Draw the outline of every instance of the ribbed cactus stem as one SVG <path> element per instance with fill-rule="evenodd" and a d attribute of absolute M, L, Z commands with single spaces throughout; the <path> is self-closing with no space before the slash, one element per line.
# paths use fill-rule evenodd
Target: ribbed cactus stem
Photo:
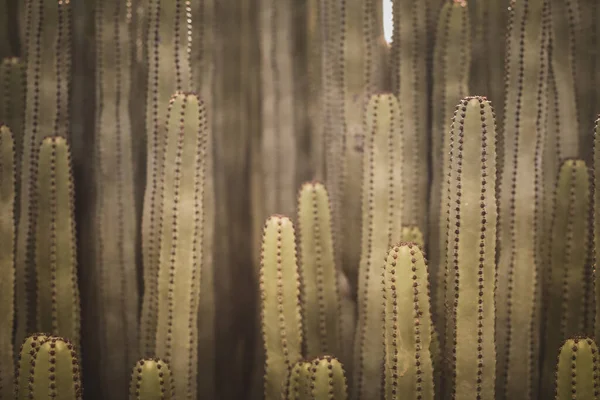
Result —
<path fill-rule="evenodd" d="M 14 399 L 12 384 L 14 380 L 14 348 L 12 339 L 14 327 L 13 323 L 15 314 L 14 303 L 14 288 L 15 266 L 14 254 L 15 238 L 15 217 L 14 213 L 15 201 L 15 146 L 11 130 L 6 126 L 0 124 L 0 277 L 0 321 L 4 321 L 0 325 L 0 374 L 0 400 Z"/>
<path fill-rule="evenodd" d="M 482 399 L 494 399 L 496 373 L 495 322 L 496 237 L 497 225 L 496 164 L 496 136 L 494 116 L 491 104 L 484 97 L 468 97 L 460 101 L 456 111 L 445 151 L 449 153 L 447 168 L 447 180 L 444 185 L 447 201 L 447 240 L 445 297 L 446 309 L 446 329 L 445 358 L 450 360 L 450 370 L 446 372 L 445 392 L 457 398 L 465 398 L 475 394 Z"/>
<path fill-rule="evenodd" d="M 434 396 L 434 375 L 431 348 L 434 331 L 430 309 L 428 274 L 426 262 L 418 245 L 411 243 L 398 243 L 390 249 L 385 260 L 383 279 L 385 289 L 383 294 L 384 314 L 383 340 L 385 345 L 384 374 L 384 399 L 389 400 L 399 400 L 405 398 L 420 398 L 424 400 L 432 400 Z"/>
<path fill-rule="evenodd" d="M 400 240 L 403 242 L 408 242 L 417 244 L 421 249 L 425 249 L 425 243 L 423 235 L 420 229 L 416 226 L 409 225 L 407 226 L 403 226 L 402 228 Z"/>
<path fill-rule="evenodd" d="M 393 242 L 400 240 L 403 198 L 402 185 L 402 177 L 404 173 L 403 156 L 403 141 L 399 125 L 400 113 L 398 101 L 393 94 L 379 94 L 371 97 L 366 111 L 364 132 L 368 132 L 365 139 L 363 184 L 362 193 L 362 239 L 358 286 L 358 320 L 355 338 L 352 390 L 352 396 L 359 398 L 380 398 L 381 386 L 372 382 L 381 382 L 383 377 L 382 362 L 384 354 L 384 348 L 381 340 L 383 304 L 381 300 L 382 286 L 381 277 L 383 265 L 382 257 Z"/>
<path fill-rule="evenodd" d="M 312 361 L 311 374 L 311 399 L 320 400 L 347 400 L 347 386 L 345 372 L 342 363 L 338 360 L 330 356 L 322 356 Z"/>
<path fill-rule="evenodd" d="M 34 333 L 25 339 L 25 340 L 21 345 L 18 358 L 18 363 L 15 372 L 15 386 L 14 384 L 15 393 L 14 398 L 18 400 L 30 400 L 29 391 L 30 378 L 32 366 L 36 354 L 39 349 L 41 344 L 45 342 L 50 335 L 43 333 Z"/>
<path fill-rule="evenodd" d="M 38 350 L 32 358 L 29 387 L 29 397 L 35 399 L 40 399 L 51 398 L 57 400 L 82 400 L 83 390 L 80 379 L 81 370 L 76 351 L 74 345 L 67 339 L 51 336 L 41 343 Z"/>
<path fill-rule="evenodd" d="M 0 123 L 3 123 L 9 127 L 13 133 L 13 139 L 15 143 L 15 164 L 17 177 L 21 177 L 21 159 L 23 148 L 25 113 L 25 96 L 26 94 L 25 63 L 18 58 L 4 58 L 0 64 Z M 19 193 L 20 186 L 20 182 L 17 180 L 17 193 Z M 18 208 L 14 211 L 18 216 Z"/>
<path fill-rule="evenodd" d="M 37 312 L 37 330 L 50 332 L 54 335 L 69 337 L 78 351 L 80 343 L 80 300 L 77 276 L 77 263 L 73 180 L 69 145 L 64 137 L 48 137 L 43 140 L 39 152 L 39 163 L 36 190 L 37 203 L 36 236 Z"/>
<path fill-rule="evenodd" d="M 293 364 L 290 369 L 287 380 L 284 396 L 283 395 L 284 400 L 305 400 L 311 398 L 311 371 L 312 365 L 311 361 L 301 360 Z"/>
<path fill-rule="evenodd" d="M 133 368 L 130 385 L 130 400 L 171 400 L 175 398 L 172 374 L 168 363 L 160 359 L 148 359 L 139 360 Z"/>
<path fill-rule="evenodd" d="M 549 259 L 551 263 L 545 272 L 544 289 L 543 342 L 543 353 L 544 357 L 541 380 L 541 395 L 545 398 L 551 398 L 554 392 L 554 383 L 552 378 L 556 367 L 556 351 L 567 338 L 584 333 L 586 326 L 586 306 L 594 299 L 588 299 L 586 290 L 587 282 L 592 275 L 590 262 L 592 249 L 590 234 L 590 183 L 587 166 L 584 161 L 571 159 L 564 162 L 561 166 L 556 187 L 550 253 Z"/>
<path fill-rule="evenodd" d="M 291 220 L 285 216 L 274 215 L 267 219 L 264 230 L 262 246 L 260 277 L 261 315 L 263 341 L 264 349 L 266 355 L 264 375 L 264 392 L 265 400 L 278 400 L 282 395 L 288 369 L 301 358 L 302 332 L 302 324 L 299 299 L 300 291 L 300 281 L 297 264 L 294 229 Z"/>
<path fill-rule="evenodd" d="M 597 206 L 600 205 L 600 114 L 595 121 L 593 149 L 592 185 L 593 195 L 592 193 L 593 228 L 594 264 L 596 264 L 600 258 L 600 208 Z M 596 271 L 594 276 L 595 300 L 595 318 L 594 333 L 596 338 L 600 338 L 600 274 Z"/>
<path fill-rule="evenodd" d="M 336 270 L 333 242 L 331 230 L 331 215 L 328 194 L 323 184 L 316 182 L 303 184 L 299 194 L 298 205 L 298 223 L 300 258 L 301 264 L 303 324 L 307 356 L 311 358 L 323 354 L 341 355 L 341 336 L 340 299 L 338 285 L 338 270 Z"/>
<path fill-rule="evenodd" d="M 600 386 L 598 358 L 598 348 L 595 342 L 590 338 L 584 337 L 567 339 L 560 349 L 556 371 L 556 400 L 597 400 L 600 396 Z"/>
<path fill-rule="evenodd" d="M 204 105 L 195 94 L 177 92 L 172 98 L 167 118 L 167 132 L 164 145 L 163 172 L 160 182 L 162 207 L 160 231 L 161 247 L 158 269 L 158 283 L 156 341 L 155 354 L 168 362 L 173 373 L 176 393 L 182 397 L 194 397 L 196 393 L 198 374 L 198 313 L 203 255 L 206 250 L 203 243 L 204 209 L 204 191 L 206 175 L 206 159 L 208 130 Z"/>

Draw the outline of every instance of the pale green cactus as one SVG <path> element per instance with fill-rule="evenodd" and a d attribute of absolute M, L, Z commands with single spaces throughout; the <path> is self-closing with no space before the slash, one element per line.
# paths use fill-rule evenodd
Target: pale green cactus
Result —
<path fill-rule="evenodd" d="M 362 239 L 358 286 L 358 320 L 355 337 L 352 389 L 352 396 L 358 398 L 379 398 L 381 394 L 381 386 L 372 383 L 382 381 L 383 377 L 382 363 L 384 350 L 381 334 L 383 327 L 381 294 L 383 290 L 381 276 L 383 269 L 382 257 L 393 242 L 400 240 L 401 230 L 403 195 L 402 178 L 404 173 L 403 140 L 400 129 L 400 113 L 398 101 L 393 94 L 380 94 L 372 96 L 366 110 L 365 125 L 364 129 L 368 134 L 365 139 L 362 199 Z"/>
<path fill-rule="evenodd" d="M 321 183 L 313 182 L 303 184 L 298 197 L 298 221 L 300 260 L 300 273 L 302 281 L 302 300 L 304 337 L 307 357 L 312 358 L 322 354 L 333 354 L 339 357 L 342 353 L 340 306 L 340 297 L 338 285 L 338 271 L 335 264 L 333 241 L 331 230 L 331 215 L 327 190 Z"/>
<path fill-rule="evenodd" d="M 561 167 L 556 186 L 551 242 L 548 250 L 550 263 L 544 274 L 543 307 L 543 327 L 542 348 L 543 359 L 541 381 L 541 397 L 550 399 L 555 391 L 553 377 L 556 365 L 556 351 L 567 338 L 586 333 L 587 324 L 585 311 L 594 300 L 587 298 L 587 282 L 592 275 L 590 260 L 592 249 L 590 211 L 590 181 L 587 167 L 584 161 L 571 159 L 564 162 Z"/>
<path fill-rule="evenodd" d="M 592 200 L 593 222 L 593 244 L 594 248 L 593 257 L 594 265 L 597 265 L 600 255 L 600 212 L 598 206 L 600 203 L 600 114 L 595 121 L 595 126 L 593 138 L 594 140 L 593 144 L 592 183 L 593 196 Z M 594 333 L 596 338 L 600 338 L 600 274 L 594 267 L 595 309 L 595 318 Z"/>
<path fill-rule="evenodd" d="M 160 359 L 141 359 L 135 364 L 131 377 L 129 400 L 172 400 L 175 398 L 173 380 L 170 368 L 168 363 Z"/>
<path fill-rule="evenodd" d="M 345 372 L 342 364 L 337 359 L 330 356 L 321 356 L 312 361 L 311 374 L 311 399 L 318 400 L 347 400 L 348 396 L 347 391 L 347 386 Z"/>
<path fill-rule="evenodd" d="M 48 137 L 43 140 L 39 150 L 36 192 L 37 205 L 36 222 L 36 244 L 35 259 L 37 282 L 37 330 L 71 338 L 76 349 L 79 353 L 80 339 L 80 300 L 77 273 L 77 265 L 74 194 L 70 149 L 64 137 Z"/>
<path fill-rule="evenodd" d="M 294 228 L 290 219 L 284 216 L 274 215 L 266 221 L 263 238 L 260 274 L 261 318 L 263 343 L 266 356 L 264 368 L 264 400 L 279 400 L 284 390 L 287 372 L 291 366 L 301 358 L 302 333 L 302 322 L 300 310 L 300 279 L 297 265 Z"/>
<path fill-rule="evenodd" d="M 412 226 L 403 226 L 401 233 L 401 238 L 400 238 L 402 242 L 408 242 L 417 244 L 422 250 L 424 250 L 425 243 L 423 235 L 420 229 L 416 226 Z"/>
<path fill-rule="evenodd" d="M 475 394 L 482 399 L 494 400 L 496 375 L 495 318 L 496 241 L 497 222 L 496 165 L 496 136 L 494 115 L 490 102 L 484 97 L 468 97 L 460 101 L 456 111 L 445 151 L 449 153 L 448 163 L 445 167 L 447 179 L 444 185 L 444 191 L 447 202 L 445 209 L 447 213 L 445 271 L 445 327 L 444 358 L 449 361 L 444 376 L 444 392 L 450 397 L 465 398 Z"/>
<path fill-rule="evenodd" d="M 384 372 L 384 396 L 386 400 L 399 400 L 405 398 L 419 398 L 426 400 L 434 400 L 434 366 L 431 350 L 433 345 L 434 331 L 430 308 L 429 287 L 427 265 L 419 246 L 413 243 L 400 243 L 393 246 L 387 254 L 383 275 L 384 290 L 383 294 L 384 314 L 383 340 L 385 347 Z"/>
<path fill-rule="evenodd" d="M 34 333 L 25 339 L 20 348 L 17 366 L 15 372 L 14 398 L 18 400 L 30 400 L 29 392 L 30 376 L 32 373 L 32 367 L 36 354 L 40 347 L 47 339 L 49 335 L 42 333 Z"/>
<path fill-rule="evenodd" d="M 15 143 L 15 165 L 17 178 L 21 176 L 21 157 L 23 150 L 25 107 L 26 84 L 25 73 L 26 64 L 18 58 L 4 58 L 0 64 L 0 122 L 8 126 L 13 133 L 13 139 Z M 20 183 L 18 180 L 16 188 L 18 194 L 20 189 Z M 18 216 L 18 207 L 15 212 Z"/>
<path fill-rule="evenodd" d="M 567 339 L 560 349 L 556 371 L 556 400 L 597 400 L 600 396 L 599 390 L 600 386 L 600 381 L 598 373 L 598 348 L 595 342 L 591 338 L 583 337 Z"/>
<path fill-rule="evenodd" d="M 176 394 L 183 397 L 194 397 L 197 392 L 198 366 L 198 312 L 202 269 L 208 267 L 203 265 L 205 248 L 203 240 L 204 224 L 204 195 L 206 176 L 206 161 L 208 129 L 204 104 L 195 94 L 179 92 L 173 95 L 167 116 L 167 133 L 161 146 L 164 150 L 163 166 L 160 186 L 161 191 L 160 257 L 158 265 L 156 345 L 155 354 L 169 363 L 173 376 Z"/>
<path fill-rule="evenodd" d="M 287 379 L 287 382 L 284 395 L 284 400 L 306 400 L 311 399 L 311 373 L 312 365 L 311 361 L 301 360 L 293 364 L 290 369 Z"/>
<path fill-rule="evenodd" d="M 14 348 L 12 340 L 15 314 L 14 303 L 14 288 L 15 266 L 14 254 L 15 238 L 15 169 L 15 145 L 10 128 L 0 123 L 0 242 L 1 246 L 0 255 L 0 298 L 0 321 L 4 321 L 0 325 L 0 400 L 14 399 L 12 384 L 14 380 Z"/>

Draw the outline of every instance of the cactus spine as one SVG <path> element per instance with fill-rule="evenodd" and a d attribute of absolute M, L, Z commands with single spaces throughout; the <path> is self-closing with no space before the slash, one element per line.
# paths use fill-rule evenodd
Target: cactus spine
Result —
<path fill-rule="evenodd" d="M 476 393 L 480 399 L 493 399 L 496 379 L 495 317 L 494 284 L 496 277 L 496 247 L 497 211 L 496 180 L 496 136 L 494 116 L 490 103 L 484 97 L 468 97 L 459 102 L 445 152 L 449 153 L 444 191 L 447 195 L 446 262 L 445 302 L 446 306 L 446 329 L 445 358 L 450 360 L 450 370 L 445 373 L 446 379 L 444 390 L 450 397 L 465 398 Z M 474 342 L 478 346 L 473 350 Z"/>
<path fill-rule="evenodd" d="M 13 399 L 12 383 L 14 379 L 14 349 L 12 340 L 13 330 L 13 323 L 15 314 L 14 305 L 14 288 L 15 266 L 14 262 L 15 228 L 15 217 L 14 213 L 15 201 L 15 146 L 11 130 L 6 126 L 0 124 L 0 242 L 1 246 L 0 257 L 0 309 L 0 360 L 0 399 L 4 400 Z"/>
<path fill-rule="evenodd" d="M 336 268 L 331 229 L 331 216 L 328 195 L 324 186 L 320 182 L 304 183 L 300 191 L 298 202 L 298 219 L 302 293 L 303 325 L 307 356 L 311 358 L 323 354 L 330 354 L 341 355 L 340 298 L 338 284 L 338 272 Z"/>
<path fill-rule="evenodd" d="M 169 364 L 173 373 L 176 393 L 184 398 L 196 396 L 198 365 L 198 313 L 203 255 L 205 250 L 203 241 L 204 223 L 204 194 L 206 175 L 206 159 L 208 130 L 204 105 L 196 95 L 179 92 L 172 97 L 167 118 L 167 133 L 165 137 L 162 175 L 160 182 L 162 206 L 160 232 L 161 244 L 158 272 L 158 285 L 156 343 L 156 355 L 166 360 Z"/>
<path fill-rule="evenodd" d="M 15 383 L 14 387 L 15 391 L 15 398 L 18 400 L 30 400 L 29 392 L 30 376 L 33 362 L 36 354 L 39 349 L 41 344 L 47 340 L 48 335 L 43 333 L 35 333 L 26 338 L 20 348 L 17 367 L 15 371 Z"/>
<path fill-rule="evenodd" d="M 545 314 L 542 319 L 544 323 L 543 349 L 544 359 L 542 366 L 541 387 L 543 398 L 551 398 L 554 392 L 553 376 L 555 371 L 557 350 L 567 338 L 584 333 L 586 329 L 586 309 L 593 300 L 586 297 L 586 281 L 592 276 L 590 262 L 591 253 L 590 222 L 590 191 L 587 167 L 583 160 L 566 160 L 561 167 L 556 188 L 553 225 L 549 259 L 551 263 L 544 277 L 544 308 Z"/>
<path fill-rule="evenodd" d="M 343 366 L 337 359 L 330 356 L 323 356 L 313 360 L 311 371 L 311 389 L 312 399 L 319 400 L 345 400 L 348 398 L 347 393 L 347 387 L 345 373 Z"/>
<path fill-rule="evenodd" d="M 383 340 L 385 345 L 384 374 L 384 400 L 398 400 L 404 398 L 420 398 L 424 400 L 434 400 L 434 370 L 431 349 L 434 332 L 430 309 L 429 286 L 426 262 L 418 245 L 411 243 L 399 243 L 391 248 L 387 254 L 383 276 L 384 292 L 383 296 L 384 312 Z"/>
<path fill-rule="evenodd" d="M 300 289 L 300 282 L 297 265 L 295 245 L 295 237 L 293 225 L 290 219 L 282 216 L 274 215 L 267 219 L 264 230 L 262 247 L 260 277 L 261 311 L 262 330 L 264 350 L 266 354 L 264 382 L 264 395 L 266 400 L 276 400 L 281 398 L 286 378 L 286 371 L 301 358 L 302 330 L 302 324 L 299 299 Z"/>
<path fill-rule="evenodd" d="M 130 400 L 170 400 L 174 399 L 174 389 L 172 376 L 168 363 L 160 359 L 142 359 L 137 362 L 133 369 L 130 386 Z"/>
<path fill-rule="evenodd" d="M 600 384 L 598 373 L 598 349 L 596 344 L 591 338 L 573 338 L 567 340 L 562 346 L 558 358 L 558 365 L 556 371 L 556 400 L 597 400 L 600 396 L 599 392 Z"/>
<path fill-rule="evenodd" d="M 293 364 L 291 368 L 287 379 L 287 383 L 284 396 L 284 400 L 306 400 L 311 398 L 311 372 L 312 362 L 301 360 Z"/>
<path fill-rule="evenodd" d="M 403 197 L 402 178 L 404 174 L 402 136 L 399 128 L 400 110 L 397 98 L 391 94 L 379 94 L 371 97 L 366 112 L 364 132 L 367 132 L 364 155 L 364 164 L 362 197 L 362 239 L 358 286 L 358 321 L 355 338 L 352 396 L 358 398 L 380 398 L 381 386 L 372 382 L 381 382 L 383 377 L 382 361 L 385 352 L 381 338 L 383 305 L 381 299 L 382 286 L 381 277 L 383 265 L 381 258 L 393 241 L 400 240 Z"/>

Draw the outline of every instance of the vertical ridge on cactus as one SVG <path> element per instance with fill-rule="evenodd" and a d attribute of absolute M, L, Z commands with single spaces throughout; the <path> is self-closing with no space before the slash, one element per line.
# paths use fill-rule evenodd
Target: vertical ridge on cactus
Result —
<path fill-rule="evenodd" d="M 595 126 L 593 136 L 593 156 L 591 172 L 592 176 L 592 181 L 591 188 L 593 192 L 591 201 L 593 213 L 593 265 L 597 265 L 600 258 L 600 172 L 600 114 L 595 121 Z M 594 334 L 596 338 L 600 338 L 600 273 L 594 268 L 595 305 Z"/>
<path fill-rule="evenodd" d="M 14 304 L 15 262 L 14 257 L 15 235 L 15 197 L 16 193 L 15 184 L 16 173 L 15 168 L 15 144 L 10 128 L 0 123 L 0 263 L 0 322 L 0 379 L 0 400 L 6 400 L 13 399 L 14 392 L 12 385 L 14 378 L 14 348 L 12 338 L 13 334 L 15 311 Z"/>
<path fill-rule="evenodd" d="M 300 305 L 300 278 L 298 272 L 296 253 L 294 228 L 290 218 L 278 215 L 273 215 L 267 219 L 264 230 L 262 246 L 260 276 L 261 315 L 262 335 L 265 354 L 264 377 L 264 400 L 279 400 L 283 392 L 288 369 L 301 358 L 302 332 L 302 323 Z"/>
<path fill-rule="evenodd" d="M 591 338 L 583 337 L 577 337 L 566 340 L 560 349 L 556 371 L 556 400 L 595 400 L 599 398 L 599 393 L 600 381 L 598 373 L 598 348 L 595 342 Z"/>
<path fill-rule="evenodd" d="M 365 135 L 362 188 L 362 232 L 361 255 L 358 282 L 358 319 L 356 328 L 353 367 L 352 396 L 358 398 L 379 398 L 381 391 L 380 385 L 373 385 L 372 382 L 381 382 L 383 377 L 382 362 L 384 354 L 384 347 L 381 338 L 383 305 L 381 301 L 382 284 L 381 275 L 383 266 L 381 257 L 392 243 L 400 239 L 403 210 L 403 190 L 402 179 L 404 175 L 403 152 L 408 143 L 404 142 L 399 125 L 400 107 L 397 98 L 392 94 L 378 94 L 371 97 L 365 113 Z"/>
<path fill-rule="evenodd" d="M 26 85 L 25 72 L 26 64 L 19 58 L 12 57 L 3 59 L 0 64 L 0 122 L 8 126 L 12 132 L 15 145 L 15 159 L 16 177 L 21 177 L 21 160 L 23 149 L 24 134 Z M 17 179 L 16 186 L 16 193 L 20 193 L 20 183 Z M 18 207 L 14 212 L 18 215 Z"/>
<path fill-rule="evenodd" d="M 310 399 L 312 394 L 311 389 L 312 384 L 311 379 L 312 362 L 304 360 L 299 360 L 291 366 L 288 374 L 285 392 L 282 396 L 284 400 L 303 400 Z"/>
<path fill-rule="evenodd" d="M 48 339 L 49 335 L 42 333 L 34 333 L 26 338 L 20 347 L 17 366 L 15 370 L 15 383 L 14 387 L 15 391 L 15 399 L 20 400 L 30 400 L 29 391 L 30 376 L 35 356 L 41 345 Z"/>
<path fill-rule="evenodd" d="M 130 383 L 130 391 L 129 400 L 173 400 L 175 397 L 172 374 L 168 363 L 160 359 L 147 358 L 138 361 L 133 368 Z"/>
<path fill-rule="evenodd" d="M 422 253 L 417 244 L 401 242 L 391 247 L 386 257 L 382 277 L 384 288 L 383 301 L 384 307 L 383 322 L 384 320 L 383 338 L 385 347 L 384 372 L 384 396 L 386 400 L 399 400 L 403 398 L 417 398 L 428 400 L 434 400 L 434 368 L 431 351 L 434 329 L 431 316 L 427 265 Z"/>
<path fill-rule="evenodd" d="M 418 245 L 423 252 L 425 248 L 425 241 L 422 233 L 418 227 L 409 225 L 402 227 L 400 240 L 403 242 L 414 243 Z"/>
<path fill-rule="evenodd" d="M 348 399 L 347 392 L 347 388 L 345 372 L 342 364 L 336 358 L 329 356 L 321 356 L 312 361 L 310 380 L 312 381 L 311 388 L 312 399 L 321 400 L 321 399 L 344 400 Z"/>

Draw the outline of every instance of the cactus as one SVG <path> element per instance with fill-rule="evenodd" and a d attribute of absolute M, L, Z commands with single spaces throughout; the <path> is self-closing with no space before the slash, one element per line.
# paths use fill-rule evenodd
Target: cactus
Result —
<path fill-rule="evenodd" d="M 0 124 L 0 242 L 2 246 L 0 253 L 0 296 L 0 329 L 0 399 L 4 400 L 13 398 L 12 382 L 14 381 L 14 349 L 12 340 L 13 330 L 13 323 L 15 314 L 14 305 L 14 285 L 15 267 L 14 263 L 15 227 L 15 217 L 14 213 L 15 199 L 15 147 L 12 133 L 9 127 Z"/>
<path fill-rule="evenodd" d="M 384 292 L 383 296 L 384 312 L 383 340 L 385 345 L 384 396 L 386 400 L 397 400 L 405 397 L 426 400 L 434 400 L 434 368 L 431 350 L 434 332 L 430 309 L 428 274 L 426 262 L 418 245 L 411 243 L 399 243 L 390 249 L 385 260 L 383 276 Z"/>
<path fill-rule="evenodd" d="M 263 342 L 266 357 L 264 369 L 264 399 L 269 400 L 280 399 L 285 384 L 286 372 L 290 366 L 301 358 L 302 330 L 302 324 L 299 299 L 300 283 L 296 257 L 294 228 L 290 219 L 283 216 L 275 215 L 267 219 L 264 230 L 262 249 L 260 276 L 261 314 Z"/>
<path fill-rule="evenodd" d="M 401 233 L 401 241 L 405 242 L 416 243 L 423 251 L 425 248 L 425 243 L 424 238 L 422 233 L 418 227 L 408 225 L 410 226 L 403 226 Z"/>
<path fill-rule="evenodd" d="M 206 175 L 206 159 L 208 130 L 204 105 L 195 94 L 178 92 L 172 96 L 167 118 L 167 132 L 164 145 L 163 173 L 160 182 L 162 206 L 160 230 L 161 246 L 158 270 L 158 284 L 156 340 L 155 354 L 168 362 L 173 373 L 176 394 L 183 397 L 196 396 L 198 373 L 198 313 L 201 279 L 205 251 L 203 238 L 204 226 L 204 194 Z"/>
<path fill-rule="evenodd" d="M 26 45 L 27 63 L 27 80 L 26 99 L 21 176 L 20 203 L 17 236 L 15 289 L 16 297 L 16 326 L 15 343 L 22 343 L 28 332 L 32 331 L 36 321 L 35 276 L 35 212 L 37 208 L 34 188 L 37 164 L 37 155 L 40 141 L 47 135 L 67 137 L 70 130 L 69 117 L 71 69 L 71 4 L 69 0 L 29 0 L 27 10 L 28 32 Z"/>
<path fill-rule="evenodd" d="M 311 389 L 312 399 L 319 400 L 345 400 L 348 398 L 347 393 L 347 387 L 345 373 L 343 366 L 337 359 L 330 356 L 322 356 L 312 361 L 311 376 Z"/>
<path fill-rule="evenodd" d="M 447 213 L 445 272 L 446 339 L 443 349 L 446 359 L 450 360 L 449 371 L 445 372 L 444 392 L 457 398 L 464 398 L 476 393 L 480 399 L 494 399 L 496 352 L 494 340 L 495 322 L 494 282 L 496 275 L 496 248 L 497 210 L 496 179 L 496 134 L 493 110 L 489 102 L 484 97 L 467 97 L 460 102 L 456 111 L 446 150 L 449 154 L 446 170 L 447 181 L 444 185 L 447 201 L 446 209 Z M 475 340 L 478 344 L 475 352 L 472 348 Z"/>
<path fill-rule="evenodd" d="M 287 381 L 283 398 L 285 400 L 306 400 L 312 398 L 311 387 L 311 372 L 312 364 L 310 361 L 300 360 L 292 365 L 288 374 Z"/>
<path fill-rule="evenodd" d="M 553 380 L 556 364 L 556 351 L 564 340 L 575 335 L 586 333 L 586 308 L 592 300 L 586 297 L 586 282 L 592 274 L 590 261 L 591 257 L 590 219 L 590 191 L 587 167 L 583 160 L 566 160 L 561 167 L 556 188 L 553 225 L 549 259 L 551 263 L 548 270 L 544 272 L 544 308 L 542 336 L 544 360 L 542 365 L 541 386 L 541 395 L 545 398 L 551 398 L 554 392 Z"/>
<path fill-rule="evenodd" d="M 299 192 L 298 205 L 298 218 L 300 261 L 300 274 L 302 282 L 302 302 L 304 335 L 307 356 L 311 358 L 323 354 L 342 355 L 341 341 L 340 300 L 338 284 L 338 272 L 336 268 L 331 229 L 331 216 L 327 191 L 321 183 L 313 182 L 304 184 Z"/>
<path fill-rule="evenodd" d="M 540 293 L 538 241 L 536 221 L 539 212 L 541 175 L 540 152 L 545 136 L 546 90 L 548 63 L 547 57 L 548 31 L 548 9 L 545 1 L 533 0 L 519 2 L 511 1 L 507 42 L 506 93 L 502 138 L 503 152 L 500 178 L 499 215 L 498 225 L 499 235 L 499 255 L 496 299 L 498 328 L 496 332 L 497 355 L 496 398 L 502 400 L 517 398 L 524 399 L 537 399 L 537 390 L 539 357 L 540 304 L 539 297 Z"/>
<path fill-rule="evenodd" d="M 38 350 L 34 353 L 29 378 L 29 397 L 35 399 L 51 398 L 58 400 L 81 400 L 83 397 L 83 389 L 81 385 L 80 378 L 81 371 L 74 345 L 69 340 L 59 337 L 51 336 L 39 344 Z"/>
<path fill-rule="evenodd" d="M 600 396 L 599 392 L 600 382 L 598 374 L 598 349 L 596 343 L 590 338 L 580 337 L 566 340 L 560 349 L 556 371 L 556 400 L 596 400 Z"/>
<path fill-rule="evenodd" d="M 170 369 L 168 363 L 160 359 L 142 359 L 137 362 L 133 369 L 130 386 L 130 400 L 170 400 L 175 399 L 173 381 Z"/>
<path fill-rule="evenodd" d="M 370 134 L 366 137 L 364 156 L 362 230 L 361 258 L 358 285 L 358 320 L 355 338 L 352 396 L 358 398 L 380 398 L 381 386 L 371 384 L 382 380 L 382 361 L 384 354 L 384 348 L 381 340 L 383 304 L 380 297 L 382 289 L 381 277 L 382 267 L 381 257 L 392 243 L 400 239 L 403 197 L 402 179 L 404 175 L 403 152 L 403 141 L 399 127 L 400 114 L 399 103 L 393 94 L 380 94 L 372 97 L 367 107 L 364 130 Z"/>
<path fill-rule="evenodd" d="M 159 225 L 161 205 L 160 206 L 161 180 L 164 166 L 165 118 L 167 114 L 170 99 L 174 92 L 192 90 L 191 44 L 190 27 L 191 21 L 186 9 L 185 1 L 149 0 L 148 6 L 148 75 L 146 115 L 147 154 L 146 171 L 147 183 L 144 195 L 142 227 L 142 242 L 144 295 L 142 305 L 140 325 L 140 349 L 143 356 L 152 356 L 156 344 L 154 334 L 157 328 L 157 307 L 158 266 L 160 257 L 161 241 Z"/>
<path fill-rule="evenodd" d="M 15 144 L 15 159 L 16 177 L 21 177 L 21 157 L 23 150 L 25 99 L 26 84 L 25 75 L 25 63 L 18 58 L 4 58 L 0 64 L 0 121 L 8 126 L 12 131 Z M 16 193 L 20 193 L 20 183 L 17 179 L 16 186 Z M 14 211 L 18 215 L 18 208 Z"/>
<path fill-rule="evenodd" d="M 17 367 L 15 371 L 15 383 L 14 387 L 15 391 L 15 399 L 20 400 L 30 400 L 29 391 L 30 378 L 33 362 L 37 352 L 42 344 L 48 339 L 49 335 L 42 333 L 34 333 L 25 339 L 20 348 Z"/>
<path fill-rule="evenodd" d="M 597 265 L 600 255 L 600 214 L 598 206 L 600 203 L 600 114 L 595 121 L 595 126 L 593 138 L 593 160 L 591 172 L 592 174 L 592 182 L 591 187 L 593 191 L 592 197 L 593 225 L 593 265 Z M 600 338 L 600 275 L 594 267 L 595 308 L 594 329 L 594 338 Z"/>

